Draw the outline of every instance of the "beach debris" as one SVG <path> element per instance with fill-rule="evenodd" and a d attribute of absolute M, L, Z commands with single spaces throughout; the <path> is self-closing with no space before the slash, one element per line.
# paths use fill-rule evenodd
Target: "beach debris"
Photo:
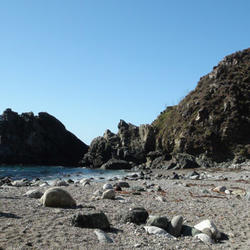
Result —
<path fill-rule="evenodd" d="M 115 191 L 113 189 L 109 189 L 109 190 L 104 191 L 101 198 L 104 199 L 115 199 Z"/>
<path fill-rule="evenodd" d="M 73 216 L 71 220 L 71 224 L 76 227 L 87 228 L 97 228 L 105 230 L 110 228 L 110 224 L 106 215 L 101 211 L 96 211 L 94 212 L 89 212 L 85 214 L 77 213 L 79 214 L 73 215 Z"/>
<path fill-rule="evenodd" d="M 112 243 L 113 241 L 104 231 L 100 229 L 96 229 L 95 231 L 94 229 L 94 232 L 96 235 L 100 243 Z"/>
<path fill-rule="evenodd" d="M 176 239 L 175 237 L 170 234 L 165 230 L 159 227 L 153 226 L 144 226 L 145 231 L 149 234 L 161 235 L 162 236 L 166 237 L 170 239 Z"/>
<path fill-rule="evenodd" d="M 56 187 L 52 187 L 45 191 L 45 192 L 41 198 L 40 200 L 43 205 L 43 206 L 50 207 L 72 208 L 76 207 L 76 202 L 69 193 L 65 190 L 61 188 Z"/>
<path fill-rule="evenodd" d="M 180 236 L 181 231 L 183 222 L 183 217 L 180 215 L 176 215 L 178 216 L 174 216 L 168 226 L 168 230 L 167 231 L 172 235 L 176 237 Z"/>
<path fill-rule="evenodd" d="M 38 189 L 32 189 L 34 190 L 30 190 L 25 193 L 24 196 L 26 196 L 30 198 L 40 199 L 42 197 L 43 193 L 43 192 Z"/>
<path fill-rule="evenodd" d="M 190 196 L 193 198 L 215 198 L 228 199 L 228 198 L 224 196 L 220 196 L 206 195 L 195 195 L 191 192 L 189 192 Z"/>
<path fill-rule="evenodd" d="M 140 225 L 140 224 L 144 224 L 147 220 L 149 215 L 146 209 L 142 207 L 136 207 L 134 208 L 130 208 L 128 212 L 123 216 L 123 221 L 126 222 L 124 223 L 129 222 Z"/>
<path fill-rule="evenodd" d="M 150 216 L 147 221 L 147 226 L 153 226 L 162 228 L 166 230 L 168 230 L 169 222 L 168 218 L 165 216 L 160 216 L 154 215 L 156 216 Z"/>

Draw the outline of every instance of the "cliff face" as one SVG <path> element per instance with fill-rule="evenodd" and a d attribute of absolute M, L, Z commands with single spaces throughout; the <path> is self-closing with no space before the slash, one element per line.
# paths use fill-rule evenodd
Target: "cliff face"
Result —
<path fill-rule="evenodd" d="M 168 108 L 159 115 L 152 125 L 155 127 L 157 132 L 156 139 L 157 148 L 169 153 L 185 152 L 194 155 L 198 155 L 203 154 L 218 162 L 237 157 L 242 157 L 249 158 L 250 154 L 250 48 L 225 57 L 210 73 L 201 78 L 195 90 L 188 94 L 178 105 Z"/>
<path fill-rule="evenodd" d="M 101 167 L 105 163 L 111 159 L 124 160 L 128 162 L 133 162 L 139 164 L 146 161 L 146 157 L 147 153 L 155 149 L 155 140 L 153 127 L 150 125 L 143 125 L 139 126 L 139 127 L 121 120 L 119 121 L 118 128 L 118 133 L 116 134 L 112 133 L 110 130 L 106 130 L 103 136 L 95 138 L 91 143 L 88 153 L 84 157 L 82 161 L 82 165 L 91 167 L 96 168 Z"/>
<path fill-rule="evenodd" d="M 65 165 L 72 166 L 77 165 L 80 160 L 89 148 L 75 136 L 65 129 L 64 125 L 54 117 L 46 113 L 42 112 L 35 116 L 32 112 L 19 115 L 8 108 L 0 117 L 0 164 L 11 164 L 54 165 Z"/>

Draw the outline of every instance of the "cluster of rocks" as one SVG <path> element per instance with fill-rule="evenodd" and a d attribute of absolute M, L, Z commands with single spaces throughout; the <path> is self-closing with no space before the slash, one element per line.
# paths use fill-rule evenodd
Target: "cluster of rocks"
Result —
<path fill-rule="evenodd" d="M 143 125 L 139 126 L 139 127 L 121 120 L 119 121 L 118 128 L 118 133 L 116 134 L 112 133 L 110 130 L 106 130 L 103 136 L 95 138 L 91 143 L 87 154 L 85 154 L 83 159 L 81 162 L 82 165 L 95 168 L 112 169 L 127 169 L 131 168 L 135 164 L 139 164 L 145 162 L 147 153 L 155 149 L 154 128 L 150 125 Z"/>
<path fill-rule="evenodd" d="M 102 137 L 95 138 L 91 143 L 88 151 L 84 156 L 80 164 L 85 167 L 107 169 L 141 169 L 160 168 L 168 170 L 169 169 L 183 169 L 187 168 L 210 167 L 215 166 L 215 162 L 212 161 L 203 156 L 196 157 L 189 154 L 184 153 L 168 154 L 165 152 L 156 148 L 155 137 L 156 136 L 154 127 L 150 125 L 141 125 L 139 127 L 121 120 L 118 125 L 118 133 L 114 134 L 109 130 L 106 131 Z"/>
<path fill-rule="evenodd" d="M 159 235 L 171 239 L 175 239 L 175 237 L 186 236 L 193 236 L 207 244 L 213 244 L 221 240 L 227 239 L 226 235 L 218 230 L 213 222 L 209 220 L 204 220 L 193 227 L 183 224 L 183 219 L 182 215 L 174 216 L 170 221 L 167 216 L 150 215 L 144 207 L 134 207 L 121 216 L 124 223 L 133 223 L 137 225 L 146 225 L 142 228 L 149 234 Z M 79 212 L 71 217 L 71 225 L 78 227 L 100 229 L 94 231 L 97 237 L 100 242 L 106 242 L 110 243 L 114 241 L 102 230 L 109 230 L 111 226 L 107 216 L 101 211 L 88 212 L 82 213 Z M 45 191 L 40 200 L 43 205 L 47 207 L 72 208 L 76 208 L 76 202 L 67 191 L 59 187 L 52 187 Z M 115 193 L 112 184 L 105 184 L 103 187 L 104 191 L 101 198 L 104 199 L 115 199 Z M 121 186 L 128 186 L 127 182 L 120 182 Z M 108 194 L 105 198 L 105 194 L 111 193 L 112 190 L 112 195 Z M 32 198 L 38 198 L 37 196 Z"/>

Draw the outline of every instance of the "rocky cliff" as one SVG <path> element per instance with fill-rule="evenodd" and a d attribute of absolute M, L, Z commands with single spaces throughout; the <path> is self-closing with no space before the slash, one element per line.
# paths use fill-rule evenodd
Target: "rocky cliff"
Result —
<path fill-rule="evenodd" d="M 80 160 L 89 148 L 75 136 L 65 129 L 64 125 L 54 117 L 46 113 L 42 112 L 35 116 L 32 112 L 19 115 L 10 109 L 6 109 L 0 117 L 0 164 L 11 164 L 54 165 L 65 165 L 72 166 L 77 165 Z"/>
<path fill-rule="evenodd" d="M 106 130 L 103 136 L 95 138 L 91 143 L 88 153 L 84 157 L 82 161 L 82 165 L 96 168 L 100 167 L 105 163 L 112 159 L 114 160 L 109 163 L 110 168 L 129 168 L 128 164 L 131 162 L 138 164 L 146 161 L 146 157 L 147 153 L 155 149 L 155 143 L 154 130 L 151 125 L 143 125 L 139 126 L 139 127 L 121 120 L 119 121 L 118 128 L 118 133 L 116 134 L 112 133 L 110 130 Z M 125 167 L 125 161 L 127 162 L 127 167 Z"/>
<path fill-rule="evenodd" d="M 201 78 L 195 90 L 188 94 L 178 105 L 168 108 L 159 115 L 152 125 L 156 130 L 156 140 L 157 148 L 167 153 L 187 153 L 196 156 L 202 154 L 218 162 L 224 161 L 228 159 L 239 158 L 249 158 L 250 154 L 250 48 L 225 57 L 210 73 Z"/>

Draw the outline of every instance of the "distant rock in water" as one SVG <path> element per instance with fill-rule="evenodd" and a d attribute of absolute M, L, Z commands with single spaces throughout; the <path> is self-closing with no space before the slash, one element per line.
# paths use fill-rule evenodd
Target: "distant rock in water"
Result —
<path fill-rule="evenodd" d="M 6 109 L 0 117 L 0 164 L 21 164 L 44 165 L 64 165 L 73 166 L 77 165 L 80 160 L 87 151 L 89 147 L 81 141 L 74 135 L 71 132 L 67 131 L 62 123 L 54 117 L 47 113 L 42 112 L 35 116 L 32 112 L 28 113 L 23 113 L 20 115 L 10 109 Z"/>
<path fill-rule="evenodd" d="M 210 158 L 215 161 L 220 162 L 230 159 L 243 160 L 250 157 L 250 48 L 244 50 L 225 57 L 210 73 L 201 78 L 195 90 L 190 92 L 178 105 L 169 107 L 159 115 L 157 119 L 152 124 L 156 130 L 156 147 L 166 153 L 186 153 L 197 156 L 202 154 Z"/>

